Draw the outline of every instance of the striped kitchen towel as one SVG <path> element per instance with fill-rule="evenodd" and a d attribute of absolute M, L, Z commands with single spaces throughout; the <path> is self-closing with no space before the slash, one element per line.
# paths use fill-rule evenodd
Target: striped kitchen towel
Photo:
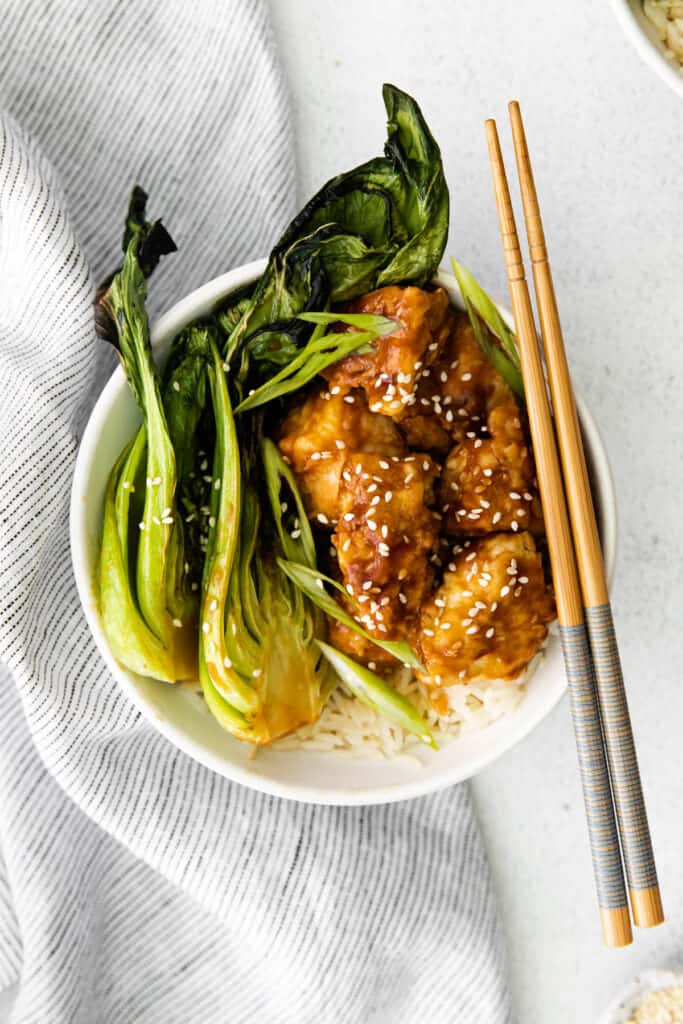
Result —
<path fill-rule="evenodd" d="M 269 798 L 229 783 L 177 751 L 142 720 L 109 676 L 89 636 L 72 579 L 68 537 L 69 489 L 80 430 L 113 358 L 92 331 L 93 283 L 113 266 L 121 217 L 131 183 L 143 182 L 180 246 L 152 289 L 158 310 L 205 280 L 265 252 L 296 207 L 295 179 L 287 101 L 262 1 L 198 1 L 4 0 L 0 99 L 7 112 L 0 119 L 0 438 L 0 776 L 0 988 L 19 982 L 12 1020 L 18 1024 L 87 1024 L 259 1022 L 502 1024 L 510 1019 L 499 926 L 486 862 L 465 786 L 405 804 L 355 809 L 311 807 Z"/>

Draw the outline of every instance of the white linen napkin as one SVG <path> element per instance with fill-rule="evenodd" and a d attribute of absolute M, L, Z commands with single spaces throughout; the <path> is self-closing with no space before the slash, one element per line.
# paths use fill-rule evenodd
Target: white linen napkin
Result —
<path fill-rule="evenodd" d="M 180 753 L 143 721 L 110 678 L 89 635 L 72 579 L 68 535 L 68 497 L 79 434 L 113 357 L 92 333 L 92 284 L 113 267 L 129 188 L 137 180 L 149 191 L 151 213 L 162 214 L 179 247 L 152 282 L 153 305 L 158 311 L 208 278 L 266 252 L 296 206 L 291 136 L 285 92 L 262 3 L 257 0 L 118 2 L 7 0 L 3 6 L 4 53 L 0 71 L 0 99 L 9 112 L 0 119 L 0 656 L 7 668 L 0 670 L 0 987 L 21 981 L 12 1019 L 15 1024 L 130 1022 L 364 1022 L 502 1024 L 510 1019 L 501 936 L 487 865 L 465 786 L 400 805 L 352 809 L 311 807 L 269 798 L 227 782 Z"/>

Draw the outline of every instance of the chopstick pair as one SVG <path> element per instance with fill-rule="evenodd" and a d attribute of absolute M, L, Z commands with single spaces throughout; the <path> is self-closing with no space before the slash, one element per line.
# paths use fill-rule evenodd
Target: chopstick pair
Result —
<path fill-rule="evenodd" d="M 634 924 L 648 928 L 664 921 L 658 881 L 614 629 L 597 526 L 537 196 L 519 104 L 512 101 L 509 110 L 545 357 L 560 453 L 559 457 L 541 353 L 495 120 L 486 120 L 486 132 L 507 274 L 509 284 L 554 583 L 562 648 L 568 682 L 603 937 L 608 946 L 624 946 L 633 940 L 621 858 L 625 866 Z"/>

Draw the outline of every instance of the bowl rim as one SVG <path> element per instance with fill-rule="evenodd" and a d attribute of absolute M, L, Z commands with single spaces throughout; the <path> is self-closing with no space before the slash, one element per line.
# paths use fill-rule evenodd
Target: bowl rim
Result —
<path fill-rule="evenodd" d="M 636 13 L 632 0 L 611 0 L 611 5 L 615 15 L 628 39 L 641 58 L 674 92 L 683 98 L 683 73 L 679 72 L 671 61 L 666 57 L 662 51 L 663 44 L 648 33 Z M 647 18 L 643 10 L 642 17 Z M 640 0 L 634 1 L 640 4 Z"/>
<path fill-rule="evenodd" d="M 285 781 L 247 771 L 238 762 L 227 763 L 166 718 L 160 718 L 157 711 L 142 695 L 132 675 L 115 660 L 107 642 L 97 609 L 94 604 L 91 572 L 86 552 L 87 518 L 85 497 L 91 468 L 95 461 L 100 438 L 114 397 L 127 386 L 123 369 L 119 364 L 110 376 L 94 404 L 79 444 L 71 491 L 69 529 L 73 571 L 84 615 L 101 656 L 117 683 L 136 708 L 151 725 L 176 747 L 206 767 L 231 780 L 270 795 L 300 802 L 341 806 L 351 806 L 389 803 L 425 795 L 473 777 L 523 740 L 547 717 L 566 693 L 566 679 L 550 688 L 531 715 L 510 721 L 504 733 L 479 752 L 470 755 L 464 766 L 427 767 L 414 778 L 360 789 L 350 786 L 322 787 Z M 156 320 L 151 328 L 151 346 L 155 347 L 230 293 L 258 279 L 267 262 L 262 258 L 234 269 L 211 280 L 182 298 Z M 609 462 L 597 424 L 578 393 L 576 404 L 601 496 L 602 542 L 608 578 L 611 583 L 616 560 L 617 524 L 615 489 Z M 441 269 L 433 280 L 460 296 L 455 277 Z M 498 306 L 503 318 L 512 326 L 512 316 L 504 306 Z"/>

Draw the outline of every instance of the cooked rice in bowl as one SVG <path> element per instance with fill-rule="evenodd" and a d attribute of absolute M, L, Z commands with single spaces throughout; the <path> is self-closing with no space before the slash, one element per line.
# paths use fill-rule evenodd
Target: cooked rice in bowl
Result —
<path fill-rule="evenodd" d="M 683 74 L 683 0 L 644 0 L 643 8 L 646 16 L 654 27 L 666 49 L 666 57 L 677 64 Z"/>
<path fill-rule="evenodd" d="M 281 751 L 298 750 L 329 753 L 349 757 L 370 759 L 389 758 L 413 753 L 422 746 L 419 740 L 352 696 L 341 684 L 332 694 L 321 716 L 316 722 L 274 742 L 271 749 Z M 521 675 L 513 681 L 483 679 L 466 685 L 456 684 L 444 690 L 449 699 L 449 712 L 442 716 L 432 706 L 424 689 L 409 669 L 401 669 L 392 676 L 391 682 L 401 694 L 407 697 L 419 708 L 439 747 L 446 745 L 464 733 L 482 730 L 500 718 L 514 711 L 525 696 L 527 682 L 542 662 L 543 652 L 542 648 Z"/>

